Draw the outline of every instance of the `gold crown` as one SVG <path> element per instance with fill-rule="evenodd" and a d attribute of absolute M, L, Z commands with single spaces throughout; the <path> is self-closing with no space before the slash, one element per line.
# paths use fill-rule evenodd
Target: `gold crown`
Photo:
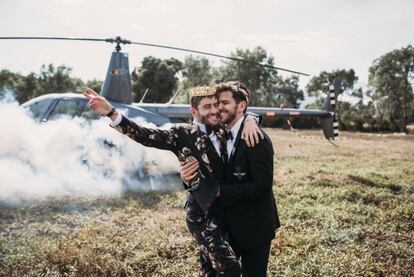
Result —
<path fill-rule="evenodd" d="M 190 98 L 200 96 L 208 96 L 215 95 L 216 93 L 216 89 L 213 87 L 205 86 L 201 86 L 203 87 L 196 87 L 189 90 L 189 96 Z"/>
<path fill-rule="evenodd" d="M 234 81 L 226 83 L 229 84 L 233 92 L 237 92 L 241 93 L 244 98 L 245 98 L 247 103 L 249 102 L 250 94 L 249 96 L 249 91 L 242 88 L 241 87 L 241 83 L 237 81 Z"/>

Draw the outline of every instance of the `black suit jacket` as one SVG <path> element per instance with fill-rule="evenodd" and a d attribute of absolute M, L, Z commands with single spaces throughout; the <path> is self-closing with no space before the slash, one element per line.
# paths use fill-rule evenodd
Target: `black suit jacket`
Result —
<path fill-rule="evenodd" d="M 252 148 L 247 147 L 245 141 L 240 139 L 243 123 L 234 143 L 234 150 L 227 167 L 226 178 L 224 183 L 220 189 L 220 198 L 228 228 L 230 239 L 236 244 L 237 248 L 246 249 L 269 241 L 274 238 L 276 229 L 280 226 L 275 199 L 272 191 L 274 166 L 273 159 L 274 153 L 272 143 L 269 137 L 264 132 L 265 138 Z"/>
<path fill-rule="evenodd" d="M 207 145 L 211 142 L 207 134 L 200 131 L 198 127 L 194 124 L 176 124 L 168 129 L 164 129 L 146 128 L 135 123 L 123 115 L 121 122 L 115 129 L 128 136 L 132 139 L 146 146 L 171 151 L 177 156 L 180 161 L 189 161 L 195 157 L 200 163 L 200 168 L 196 177 L 191 182 L 190 190 L 192 195 L 196 200 L 205 214 L 208 214 L 209 209 L 216 197 L 219 184 L 212 171 L 212 165 L 207 152 L 215 151 L 213 146 L 212 150 Z"/>

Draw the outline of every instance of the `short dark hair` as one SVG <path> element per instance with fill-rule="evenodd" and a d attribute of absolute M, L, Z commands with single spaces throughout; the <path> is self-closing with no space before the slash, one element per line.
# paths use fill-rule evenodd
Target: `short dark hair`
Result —
<path fill-rule="evenodd" d="M 216 93 L 215 95 L 201 96 L 195 96 L 190 98 L 190 103 L 191 107 L 196 109 L 197 111 L 198 109 L 198 107 L 201 100 L 205 98 L 210 98 L 217 97 Z"/>
<path fill-rule="evenodd" d="M 229 81 L 231 82 L 221 83 L 215 86 L 216 90 L 217 95 L 218 95 L 222 92 L 226 91 L 230 91 L 232 92 L 232 96 L 236 103 L 238 104 L 242 101 L 246 101 L 247 102 L 245 103 L 248 104 L 250 96 L 250 92 L 246 86 L 242 83 L 238 81 Z M 246 111 L 246 110 L 245 111 L 244 109 L 244 114 Z M 247 104 L 246 107 L 247 110 Z"/>

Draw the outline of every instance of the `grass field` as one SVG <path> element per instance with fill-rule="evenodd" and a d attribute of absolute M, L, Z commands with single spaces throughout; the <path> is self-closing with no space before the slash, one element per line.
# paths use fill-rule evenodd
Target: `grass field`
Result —
<path fill-rule="evenodd" d="M 295 134 L 289 131 L 266 129 L 275 146 L 275 163 L 274 190 L 282 224 L 272 245 L 269 272 L 269 276 L 414 276 L 414 136 L 343 133 L 337 147 L 322 139 L 319 131 L 300 131 Z M 196 246 L 185 225 L 183 206 L 185 197 L 185 192 L 154 193 L 133 193 L 129 192 L 120 197 L 51 199 L 47 201 L 20 208 L 2 206 L 0 210 L 0 276 L 196 276 L 198 264 Z"/>

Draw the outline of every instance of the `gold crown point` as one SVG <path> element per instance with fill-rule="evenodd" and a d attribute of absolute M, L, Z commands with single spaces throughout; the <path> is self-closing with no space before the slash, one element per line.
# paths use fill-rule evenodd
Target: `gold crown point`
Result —
<path fill-rule="evenodd" d="M 201 87 L 197 87 L 190 89 L 189 94 L 190 97 L 205 96 L 209 96 L 217 94 L 216 93 L 216 89 L 213 87 L 203 86 Z"/>

